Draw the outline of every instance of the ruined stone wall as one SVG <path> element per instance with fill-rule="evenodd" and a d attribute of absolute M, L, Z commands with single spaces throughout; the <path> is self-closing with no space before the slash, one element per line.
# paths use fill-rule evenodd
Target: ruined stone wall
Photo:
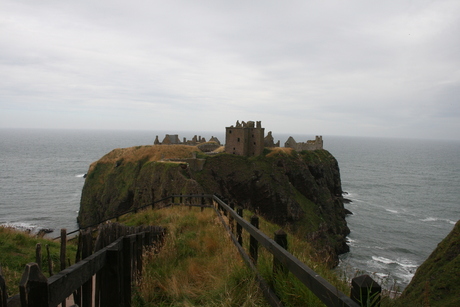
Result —
<path fill-rule="evenodd" d="M 307 151 L 323 149 L 323 143 L 322 136 L 317 136 L 316 135 L 315 140 L 309 140 L 306 142 L 296 142 L 292 136 L 291 135 L 285 143 L 285 147 L 290 148 L 292 148 L 297 151 L 309 150 Z"/>
<path fill-rule="evenodd" d="M 226 135 L 225 152 L 238 155 L 245 156 L 248 154 L 247 142 L 248 136 L 248 130 L 241 127 L 235 127 L 226 127 Z"/>
<path fill-rule="evenodd" d="M 237 120 L 236 126 L 226 127 L 226 137 L 225 152 L 232 154 L 246 156 L 255 156 L 259 155 L 263 153 L 264 145 L 264 128 L 261 127 L 261 122 L 259 121 L 255 126 L 254 122 L 250 121 L 246 123 L 242 121 L 241 125 Z"/>

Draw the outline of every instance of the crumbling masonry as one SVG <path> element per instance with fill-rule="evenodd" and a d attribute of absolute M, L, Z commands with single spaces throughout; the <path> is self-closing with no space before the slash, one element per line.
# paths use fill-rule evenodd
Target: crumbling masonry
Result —
<path fill-rule="evenodd" d="M 226 127 L 225 152 L 232 154 L 244 156 L 257 156 L 263 153 L 264 148 L 269 148 L 280 147 L 280 141 L 274 142 L 271 130 L 265 137 L 265 128 L 262 128 L 261 121 L 253 122 L 255 121 L 241 122 L 237 121 L 235 126 Z M 216 137 L 212 136 L 208 143 L 205 138 L 194 136 L 191 141 L 184 138 L 182 142 L 177 134 L 172 135 L 167 134 L 161 143 L 157 135 L 154 144 L 157 145 L 188 145 L 197 146 L 202 152 L 212 152 L 221 146 L 220 142 Z M 322 136 L 316 136 L 315 140 L 309 140 L 306 142 L 301 142 L 297 143 L 291 135 L 283 147 L 292 148 L 297 151 L 323 149 L 323 143 Z"/>

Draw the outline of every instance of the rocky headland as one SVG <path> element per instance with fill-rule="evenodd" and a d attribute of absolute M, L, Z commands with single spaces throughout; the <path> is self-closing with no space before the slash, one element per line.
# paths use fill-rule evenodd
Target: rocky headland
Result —
<path fill-rule="evenodd" d="M 311 243 L 317 251 L 318 258 L 328 263 L 331 267 L 337 265 L 339 254 L 347 252 L 346 237 L 349 233 L 345 218 L 339 167 L 335 158 L 326 150 L 318 150 L 297 152 L 288 148 L 265 149 L 262 155 L 250 157 L 222 153 L 211 155 L 203 154 L 197 146 L 175 145 L 155 145 L 119 149 L 115 149 L 90 166 L 83 189 L 78 220 L 80 226 L 84 227 L 133 208 L 142 207 L 172 194 L 217 194 L 266 218 L 293 232 Z"/>

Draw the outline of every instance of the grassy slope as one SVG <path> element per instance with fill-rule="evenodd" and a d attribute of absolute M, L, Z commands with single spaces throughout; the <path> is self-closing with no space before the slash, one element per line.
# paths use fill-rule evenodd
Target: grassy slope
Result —
<path fill-rule="evenodd" d="M 146 224 L 166 226 L 168 230 L 168 235 L 164 246 L 159 253 L 149 252 L 142 281 L 137 288 L 135 300 L 137 306 L 267 306 L 254 280 L 254 276 L 245 266 L 213 210 L 207 208 L 203 213 L 197 208 L 174 207 L 157 210 L 148 210 L 132 215 L 125 216 L 120 221 L 130 225 L 139 225 Z M 272 256 L 261 247 L 259 254 L 259 268 L 263 275 L 274 287 L 287 306 L 322 305 L 308 290 L 291 275 L 285 278 L 274 277 L 272 273 Z M 348 285 L 324 265 L 312 260 L 315 252 L 308 244 L 291 235 L 289 239 L 289 250 L 302 261 L 307 264 L 345 293 L 349 292 Z M 270 236 L 279 227 L 262 219 L 259 227 Z M 243 244 L 247 251 L 249 239 L 246 234 Z M 248 220 L 252 213 L 245 210 L 245 215 Z"/>
<path fill-rule="evenodd" d="M 453 229 L 449 234 L 437 247 L 428 258 L 417 270 L 411 282 L 406 288 L 399 301 L 401 306 L 407 306 L 407 304 L 411 304 L 415 306 L 460 306 L 460 221 L 458 221 Z"/>
<path fill-rule="evenodd" d="M 29 235 L 10 228 L 0 227 L 0 265 L 2 269 L 4 277 L 6 281 L 8 295 L 11 296 L 20 292 L 18 286 L 26 263 L 35 262 L 35 254 L 36 244 L 40 242 L 42 249 L 42 266 L 45 276 L 49 278 L 46 245 L 49 245 L 50 253 L 50 257 L 53 263 L 53 272 L 59 271 L 60 265 L 59 257 L 60 253 L 60 243 L 57 241 L 33 237 Z M 74 260 L 76 252 L 76 246 L 69 242 L 67 245 L 67 255 L 69 259 Z"/>

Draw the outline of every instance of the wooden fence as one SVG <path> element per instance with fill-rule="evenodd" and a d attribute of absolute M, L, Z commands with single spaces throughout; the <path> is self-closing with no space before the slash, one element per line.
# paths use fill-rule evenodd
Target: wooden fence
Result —
<path fill-rule="evenodd" d="M 160 227 L 133 228 L 125 227 L 115 223 L 110 223 L 101 228 L 93 249 L 92 226 L 80 230 L 77 260 L 82 260 L 46 280 L 36 262 L 27 265 L 20 284 L 20 295 L 7 299 L 4 281 L 0 273 L 0 307 L 23 306 L 56 306 L 61 303 L 65 306 L 65 299 L 71 295 L 78 307 L 97 306 L 130 306 L 132 281 L 142 272 L 142 249 L 146 246 L 160 246 L 166 230 Z M 287 251 L 287 236 L 282 230 L 276 232 L 274 239 L 268 237 L 258 229 L 258 217 L 253 216 L 250 223 L 242 217 L 243 211 L 241 207 L 236 210 L 215 195 L 178 195 L 169 196 L 149 205 L 130 210 L 105 220 L 115 219 L 122 215 L 144 209 L 160 202 L 164 202 L 163 207 L 179 203 L 190 202 L 189 206 L 212 207 L 205 202 L 211 201 L 246 264 L 256 273 L 256 277 L 265 296 L 272 306 L 283 306 L 281 302 L 257 271 L 258 247 L 263 245 L 274 257 L 274 271 L 290 272 L 319 298 L 327 306 L 345 306 L 356 307 L 362 304 L 366 306 L 378 306 L 380 299 L 380 286 L 366 274 L 352 279 L 351 299 Z M 250 234 L 249 255 L 242 247 L 243 229 Z M 228 217 L 228 224 L 223 221 L 220 211 Z M 61 233 L 61 238 L 66 235 Z"/>
<path fill-rule="evenodd" d="M 165 228 L 152 226 L 128 227 L 114 223 L 110 223 L 101 227 L 94 243 L 91 229 L 82 232 L 79 237 L 79 246 L 76 258 L 84 259 L 48 278 L 43 275 L 37 262 L 27 264 L 19 286 L 20 294 L 7 299 L 4 279 L 0 275 L 0 307 L 22 306 L 35 307 L 66 305 L 66 298 L 73 297 L 74 304 L 81 307 L 104 306 L 131 306 L 131 289 L 133 282 L 138 278 L 142 271 L 142 254 L 144 248 L 153 248 L 161 246 L 165 233 Z"/>
<path fill-rule="evenodd" d="M 251 223 L 242 218 L 243 211 L 241 207 L 235 210 L 221 199 L 214 195 L 213 200 L 217 211 L 222 211 L 228 218 L 230 224 L 229 231 L 235 229 L 233 223 L 236 222 L 236 237 L 232 231 L 231 235 L 234 242 L 246 263 L 258 274 L 256 268 L 259 244 L 268 250 L 274 256 L 274 271 L 289 271 L 300 281 L 327 306 L 344 306 L 357 307 L 362 305 L 367 306 L 375 306 L 379 305 L 381 288 L 370 276 L 365 275 L 354 278 L 352 282 L 351 298 L 343 293 L 286 250 L 287 246 L 287 236 L 285 232 L 281 230 L 274 233 L 274 240 L 268 237 L 258 229 L 258 217 L 254 216 L 251 219 Z M 256 276 L 267 299 L 272 306 L 281 306 L 282 304 L 273 292 L 268 289 L 266 284 L 259 275 Z M 245 229 L 250 235 L 249 256 L 242 247 L 242 229 Z"/>

